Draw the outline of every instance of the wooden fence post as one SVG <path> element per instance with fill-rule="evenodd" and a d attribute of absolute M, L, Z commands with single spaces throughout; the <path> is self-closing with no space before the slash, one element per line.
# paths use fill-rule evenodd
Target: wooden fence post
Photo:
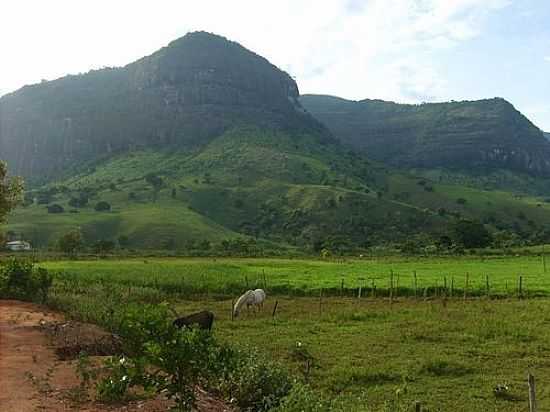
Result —
<path fill-rule="evenodd" d="M 467 294 L 469 279 L 469 273 L 466 273 L 465 281 L 464 292 L 464 300 L 468 299 L 467 298 Z"/>
<path fill-rule="evenodd" d="M 417 297 L 417 272 L 415 271 L 413 271 L 414 279 L 414 294 L 415 300 Z"/>
<path fill-rule="evenodd" d="M 393 271 L 390 271 L 390 289 L 389 293 L 390 305 L 393 304 Z"/>
<path fill-rule="evenodd" d="M 486 275 L 486 297 L 489 298 L 490 296 L 490 288 L 489 277 L 490 276 Z"/>
<path fill-rule="evenodd" d="M 340 294 L 341 298 L 343 296 L 344 284 L 344 279 L 342 277 L 341 283 Z"/>
<path fill-rule="evenodd" d="M 372 298 L 375 298 L 376 296 L 376 286 L 375 281 L 373 278 L 372 281 L 371 292 Z"/>
<path fill-rule="evenodd" d="M 418 401 L 416 401 L 414 405 L 414 408 L 415 412 L 421 412 L 421 403 Z"/>
<path fill-rule="evenodd" d="M 450 297 L 451 298 L 453 297 L 454 291 L 454 276 L 452 276 L 451 279 Z"/>
<path fill-rule="evenodd" d="M 523 294 L 522 291 L 522 275 L 519 276 L 518 289 L 518 299 L 521 299 Z"/>
<path fill-rule="evenodd" d="M 278 300 L 276 300 L 273 310 L 272 314 L 272 318 L 275 318 L 276 313 L 278 306 Z"/>
<path fill-rule="evenodd" d="M 362 293 L 362 288 L 363 287 L 359 286 L 358 293 L 358 299 L 361 299 Z"/>
<path fill-rule="evenodd" d="M 321 288 L 319 292 L 319 315 L 322 315 L 322 295 L 323 289 Z"/>
<path fill-rule="evenodd" d="M 546 267 L 545 249 L 545 246 L 543 242 L 542 249 L 542 256 L 543 270 L 545 274 L 547 272 Z"/>
<path fill-rule="evenodd" d="M 395 291 L 395 295 L 397 298 L 399 291 L 399 285 L 400 279 L 400 275 L 401 274 L 397 273 L 396 286 Z"/>
<path fill-rule="evenodd" d="M 234 319 L 234 303 L 235 303 L 233 299 L 232 298 L 231 305 L 231 321 L 235 320 Z"/>
<path fill-rule="evenodd" d="M 537 411 L 536 402 L 536 395 L 535 380 L 534 376 L 530 373 L 528 373 L 528 377 L 529 397 L 529 411 L 531 412 L 535 412 Z"/>

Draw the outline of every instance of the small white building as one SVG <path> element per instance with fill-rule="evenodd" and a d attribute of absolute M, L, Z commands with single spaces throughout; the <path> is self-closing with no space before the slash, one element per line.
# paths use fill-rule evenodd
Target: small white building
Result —
<path fill-rule="evenodd" d="M 28 251 L 32 250 L 31 244 L 29 242 L 23 241 L 17 240 L 19 241 L 15 241 L 7 242 L 6 245 L 6 249 L 10 250 L 11 251 Z"/>

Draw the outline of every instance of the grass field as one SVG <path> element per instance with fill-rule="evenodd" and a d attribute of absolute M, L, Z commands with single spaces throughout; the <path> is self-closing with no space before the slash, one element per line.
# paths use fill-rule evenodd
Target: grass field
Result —
<path fill-rule="evenodd" d="M 102 281 L 127 286 L 159 289 L 168 294 L 188 297 L 189 293 L 198 293 L 228 296 L 253 287 L 263 287 L 274 293 L 306 295 L 311 294 L 318 295 L 321 288 L 330 294 L 339 294 L 343 284 L 344 294 L 356 294 L 359 287 L 369 295 L 372 291 L 373 284 L 379 297 L 388 292 L 393 272 L 393 287 L 397 294 L 413 295 L 416 275 L 417 295 L 421 295 L 427 287 L 427 293 L 433 293 L 447 285 L 448 295 L 452 284 L 456 291 L 463 292 L 468 275 L 468 294 L 486 294 L 487 279 L 489 282 L 489 293 L 494 295 L 515 294 L 520 275 L 525 294 L 550 294 L 550 259 L 548 263 L 548 273 L 544 274 L 543 259 L 538 256 L 523 256 L 518 257 L 406 258 L 390 257 L 335 261 L 331 260 L 207 258 L 156 258 L 113 260 L 75 261 L 54 261 L 41 263 L 46 268 L 63 272 L 63 277 L 70 281 L 86 284 Z"/>
<path fill-rule="evenodd" d="M 130 304 L 169 302 L 180 314 L 207 308 L 216 314 L 215 335 L 228 343 L 255 347 L 279 361 L 298 377 L 304 377 L 305 364 L 293 356 L 297 343 L 314 357 L 309 379 L 312 386 L 331 397 L 340 397 L 351 410 L 378 411 L 411 409 L 387 409 L 387 402 L 397 400 L 405 408 L 418 399 L 428 411 L 527 411 L 526 373 L 529 369 L 537 377 L 540 410 L 550 409 L 548 385 L 550 381 L 550 299 L 541 296 L 550 291 L 550 275 L 544 275 L 541 257 L 465 258 L 416 259 L 392 258 L 349 260 L 343 263 L 317 260 L 244 259 L 150 259 L 44 262 L 40 265 L 61 272 L 56 278 L 50 304 L 80 319 L 105 324 L 110 312 L 120 310 Z M 231 299 L 247 287 L 264 286 L 264 274 L 269 299 L 261 314 L 245 313 L 238 319 L 230 320 Z M 470 296 L 466 301 L 460 292 L 455 299 L 443 298 L 443 277 L 453 278 L 460 289 L 467 271 L 470 275 Z M 417 274 L 418 288 L 440 286 L 439 295 L 433 289 L 425 299 L 421 293 L 417 300 L 410 296 L 414 270 Z M 361 299 L 356 298 L 357 286 L 372 279 L 377 283 L 377 298 L 365 293 Z M 396 283 L 399 274 L 400 287 L 390 305 L 387 287 L 391 270 Z M 513 286 L 519 273 L 523 275 L 526 299 L 516 299 Z M 510 388 L 505 397 L 496 397 L 492 391 L 496 385 L 506 385 Z M 485 295 L 485 274 L 490 274 L 490 298 L 472 295 Z M 506 282 L 509 286 L 509 298 L 503 299 Z M 345 286 L 344 296 L 339 296 L 342 278 Z M 330 292 L 319 299 L 320 287 Z M 277 300 L 277 311 L 274 319 L 271 314 Z"/>

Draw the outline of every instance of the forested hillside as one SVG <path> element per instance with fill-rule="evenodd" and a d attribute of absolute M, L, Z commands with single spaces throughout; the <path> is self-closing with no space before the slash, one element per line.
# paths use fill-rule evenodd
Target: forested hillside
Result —
<path fill-rule="evenodd" d="M 305 95 L 300 100 L 306 109 L 327 126 L 343 142 L 349 146 L 365 152 L 369 157 L 398 168 L 444 168 L 453 170 L 475 172 L 483 174 L 500 169 L 546 177 L 550 176 L 550 144 L 543 136 L 542 132 L 508 102 L 499 98 L 486 100 L 413 105 L 399 104 L 378 100 L 351 101 L 331 96 Z"/>

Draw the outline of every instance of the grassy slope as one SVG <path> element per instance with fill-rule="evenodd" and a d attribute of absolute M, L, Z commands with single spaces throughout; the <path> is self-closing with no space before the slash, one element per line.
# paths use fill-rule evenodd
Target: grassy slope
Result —
<path fill-rule="evenodd" d="M 200 241 L 206 239 L 215 242 L 241 235 L 255 236 L 285 245 L 309 246 L 318 237 L 343 235 L 360 245 L 367 239 L 372 245 L 385 240 L 400 240 L 417 233 L 447 233 L 449 225 L 455 218 L 447 214 L 439 217 L 437 210 L 443 208 L 462 216 L 483 219 L 494 225 L 534 230 L 550 224 L 550 206 L 533 197 L 520 197 L 508 192 L 486 191 L 459 185 L 435 183 L 427 179 L 388 171 L 357 156 L 334 147 L 320 145 L 308 136 L 291 137 L 285 134 L 244 129 L 227 133 L 202 149 L 191 152 L 143 151 L 126 154 L 96 165 L 56 185 L 67 187 L 66 191 L 56 194 L 53 202 L 61 204 L 66 212 L 58 215 L 48 214 L 44 206 L 34 205 L 16 210 L 10 218 L 7 230 L 12 230 L 42 246 L 52 243 L 68 230 L 80 227 L 89 240 L 115 239 L 120 235 L 129 236 L 133 247 L 160 248 L 167 242 L 173 242 L 176 248 L 183 248 L 188 240 Z M 79 213 L 69 213 L 68 200 L 85 188 L 92 188 L 96 193 L 87 207 L 79 209 Z M 155 198 L 153 188 L 143 179 L 149 172 L 163 177 L 164 185 Z M 100 200 L 108 201 L 113 207 L 112 212 L 95 212 L 92 207 Z M 457 204 L 457 198 L 467 199 L 464 205 Z M 433 191 L 426 191 L 425 186 L 433 187 Z M 424 179 L 426 185 L 418 185 Z"/>
<path fill-rule="evenodd" d="M 59 192 L 51 202 L 64 206 L 66 214 L 48 215 L 44 206 L 33 205 L 18 210 L 12 215 L 7 229 L 22 233 L 38 244 L 50 243 L 68 229 L 80 226 L 89 239 L 113 238 L 121 234 L 129 236 L 135 247 L 152 247 L 171 237 L 179 248 L 189 239 L 217 241 L 237 236 L 237 232 L 248 234 L 257 234 L 259 224 L 263 225 L 260 235 L 285 244 L 309 231 L 347 232 L 339 227 L 353 224 L 348 221 L 350 214 L 365 215 L 366 221 L 379 223 L 393 213 L 394 224 L 416 216 L 429 221 L 427 227 L 435 225 L 439 218 L 410 205 L 375 197 L 376 177 L 370 175 L 370 165 L 359 157 L 345 153 L 334 147 L 319 145 L 306 136 L 292 138 L 284 134 L 261 133 L 256 130 L 241 130 L 227 133 L 198 152 L 134 152 L 97 165 L 57 185 L 66 187 L 65 192 Z M 68 213 L 68 200 L 84 188 L 93 188 L 96 193 L 88 206 L 75 213 Z M 143 178 L 151 172 L 163 177 L 164 185 L 154 200 L 153 188 Z M 91 206 L 101 200 L 109 202 L 113 208 L 112 212 L 95 212 Z"/>

